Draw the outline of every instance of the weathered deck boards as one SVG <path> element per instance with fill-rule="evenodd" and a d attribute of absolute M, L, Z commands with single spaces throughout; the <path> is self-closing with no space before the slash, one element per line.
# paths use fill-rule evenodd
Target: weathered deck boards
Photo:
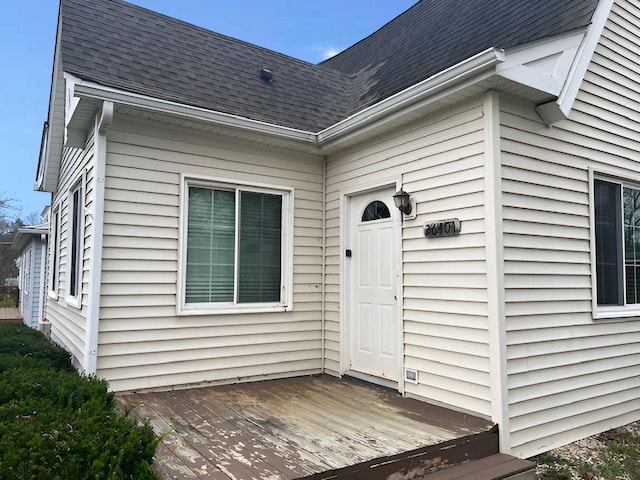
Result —
<path fill-rule="evenodd" d="M 15 307 L 0 307 L 0 323 L 22 323 L 22 316 L 19 309 Z"/>
<path fill-rule="evenodd" d="M 333 478 L 356 478 L 363 473 L 354 464 L 371 468 L 377 459 L 394 462 L 405 453 L 412 452 L 416 458 L 444 443 L 448 449 L 458 439 L 488 432 L 493 425 L 487 421 L 400 396 L 389 390 L 352 379 L 339 379 L 327 376 L 316 376 L 155 393 L 141 393 L 120 395 L 117 400 L 122 404 L 135 403 L 134 414 L 143 419 L 149 419 L 156 434 L 166 434 L 156 454 L 154 467 L 163 479 L 183 478 L 240 479 L 267 479 L 322 478 L 331 471 Z"/>

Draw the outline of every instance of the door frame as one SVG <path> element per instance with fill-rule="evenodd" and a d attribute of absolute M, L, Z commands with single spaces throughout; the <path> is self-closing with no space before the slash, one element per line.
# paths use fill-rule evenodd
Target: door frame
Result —
<path fill-rule="evenodd" d="M 399 176 L 340 190 L 340 290 L 340 374 L 343 375 L 349 371 L 351 350 L 351 327 L 349 316 L 351 311 L 350 284 L 350 277 L 345 255 L 345 251 L 351 241 L 352 229 L 350 223 L 351 198 L 358 195 L 386 188 L 393 187 L 397 192 L 402 186 L 402 178 Z M 396 308 L 396 314 L 398 321 L 397 350 L 398 354 L 397 365 L 397 390 L 404 395 L 405 387 L 403 365 L 404 365 L 403 316 L 403 287 L 402 240 L 402 213 L 394 223 L 394 231 L 396 243 L 399 247 L 395 253 L 398 272 L 396 285 L 398 300 Z M 359 378 L 386 386 L 390 383 L 382 378 L 379 382 L 375 377 L 370 377 L 362 374 Z M 391 208 L 396 209 L 395 205 L 391 204 Z"/>

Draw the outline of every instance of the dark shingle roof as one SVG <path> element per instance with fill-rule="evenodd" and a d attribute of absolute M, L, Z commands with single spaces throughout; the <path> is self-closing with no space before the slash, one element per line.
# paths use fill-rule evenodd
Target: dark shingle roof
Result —
<path fill-rule="evenodd" d="M 84 79 L 124 90 L 294 128 L 316 131 L 333 124 L 351 114 L 490 47 L 507 48 L 581 28 L 590 22 L 597 0 L 422 0 L 388 24 L 342 53 L 318 65 L 311 64 L 192 25 L 120 0 L 62 0 L 62 36 L 61 45 L 63 70 Z M 259 71 L 263 66 L 275 74 L 272 84 L 260 80 Z"/>
<path fill-rule="evenodd" d="M 422 0 L 371 35 L 338 55 L 320 64 L 346 73 L 374 77 L 374 80 L 355 89 L 350 113 L 387 97 L 491 47 L 505 49 L 578 29 L 589 24 L 598 0 Z"/>
<path fill-rule="evenodd" d="M 314 131 L 331 124 L 344 116 L 350 81 L 348 76 L 325 67 L 314 65 L 183 22 L 119 0 L 62 0 L 62 56 L 63 70 L 83 79 L 137 93 L 295 128 Z M 273 83 L 265 83 L 258 73 L 262 67 L 273 71 Z"/>

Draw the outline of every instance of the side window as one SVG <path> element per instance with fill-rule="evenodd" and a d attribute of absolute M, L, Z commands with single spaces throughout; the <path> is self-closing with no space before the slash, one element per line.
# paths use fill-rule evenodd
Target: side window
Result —
<path fill-rule="evenodd" d="M 60 217 L 59 208 L 56 208 L 53 213 L 50 234 L 50 266 L 49 264 L 50 272 L 49 279 L 50 281 L 49 290 L 51 294 L 56 295 L 58 291 L 59 265 L 59 252 L 60 248 L 59 227 Z"/>
<path fill-rule="evenodd" d="M 24 253 L 23 260 L 23 283 L 22 288 L 25 295 L 29 295 L 30 291 L 31 273 L 32 253 L 32 249 L 28 248 Z"/>
<path fill-rule="evenodd" d="M 67 259 L 67 296 L 77 300 L 80 304 L 82 265 L 82 244 L 83 194 L 82 183 L 80 182 L 69 191 L 68 226 Z"/>
<path fill-rule="evenodd" d="M 594 194 L 597 302 L 598 306 L 624 306 L 640 304 L 640 189 L 619 182 L 596 179 L 594 183 Z"/>

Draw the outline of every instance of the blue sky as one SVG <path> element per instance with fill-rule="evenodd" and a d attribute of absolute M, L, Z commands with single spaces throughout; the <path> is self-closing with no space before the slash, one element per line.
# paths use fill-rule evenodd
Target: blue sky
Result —
<path fill-rule="evenodd" d="M 23 218 L 32 212 L 39 213 L 50 202 L 50 194 L 33 191 L 43 123 L 47 114 L 58 5 L 58 0 L 0 0 L 0 63 L 3 73 L 0 77 L 0 192 L 18 199 L 15 205 L 21 208 Z M 417 0 L 221 0 L 135 0 L 131 2 L 185 21 L 304 60 L 317 63 L 331 53 L 346 48 L 371 33 L 414 4 Z"/>

